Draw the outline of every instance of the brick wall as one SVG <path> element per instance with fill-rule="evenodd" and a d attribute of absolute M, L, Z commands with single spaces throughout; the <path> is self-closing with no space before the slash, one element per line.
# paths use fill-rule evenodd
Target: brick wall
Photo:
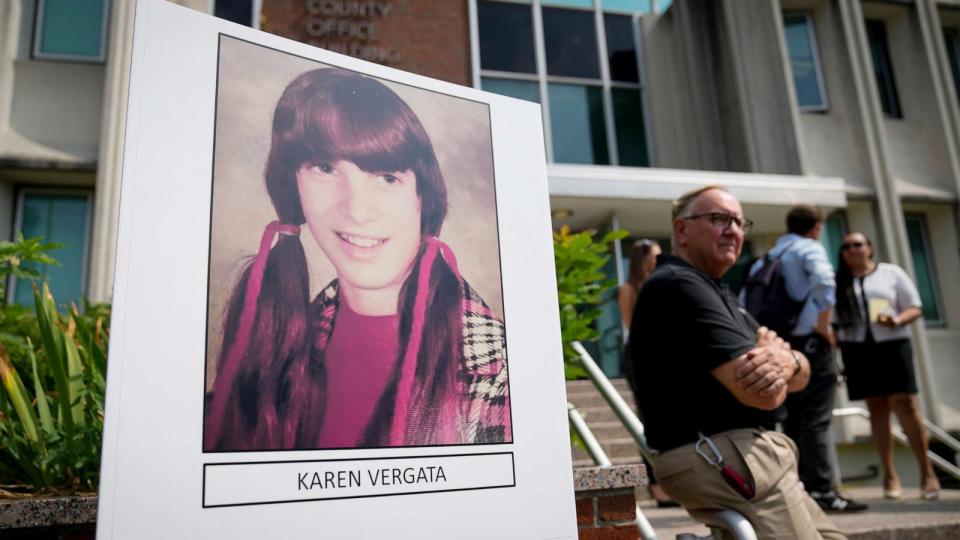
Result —
<path fill-rule="evenodd" d="M 419 74 L 463 85 L 471 84 L 468 6 L 466 0 L 262 0 L 261 29 L 275 34 Z"/>
<path fill-rule="evenodd" d="M 626 488 L 589 491 L 577 491 L 576 496 L 576 508 L 579 540 L 636 540 L 640 537 L 636 519 L 636 502 L 634 488 Z"/>

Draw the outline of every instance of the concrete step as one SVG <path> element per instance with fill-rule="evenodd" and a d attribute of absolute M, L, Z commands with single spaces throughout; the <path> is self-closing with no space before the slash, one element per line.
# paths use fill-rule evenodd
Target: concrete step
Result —
<path fill-rule="evenodd" d="M 919 501 L 917 487 L 904 489 L 904 498 L 897 501 L 883 499 L 881 487 L 877 486 L 853 488 L 845 491 L 846 495 L 871 506 L 868 511 L 854 514 L 831 514 L 830 517 L 834 524 L 852 540 L 889 540 L 909 538 L 960 538 L 960 490 L 943 490 L 939 501 Z M 709 534 L 708 529 L 688 516 L 683 508 L 663 509 L 652 507 L 652 500 L 642 503 L 642 510 L 654 528 L 658 538 L 664 540 L 673 540 L 679 533 L 691 533 L 701 536 Z"/>

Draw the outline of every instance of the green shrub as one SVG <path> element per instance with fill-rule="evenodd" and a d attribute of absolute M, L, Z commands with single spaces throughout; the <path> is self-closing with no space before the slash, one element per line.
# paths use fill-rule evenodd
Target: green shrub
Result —
<path fill-rule="evenodd" d="M 627 231 L 619 230 L 609 232 L 598 241 L 593 238 L 597 232 L 590 230 L 572 234 L 567 226 L 563 226 L 560 230 L 554 233 L 554 249 L 565 374 L 567 379 L 586 378 L 586 372 L 579 363 L 578 356 L 571 344 L 575 341 L 590 341 L 599 338 L 595 323 L 601 312 L 597 307 L 602 301 L 602 293 L 616 286 L 616 280 L 607 278 L 602 270 L 610 258 L 609 253 L 611 244 L 616 240 L 624 238 L 628 235 Z"/>
<path fill-rule="evenodd" d="M 104 304 L 85 304 L 82 312 L 74 305 L 65 313 L 60 312 L 45 283 L 41 288 L 34 286 L 34 309 L 0 302 L 0 484 L 23 486 L 35 491 L 59 492 L 95 491 L 98 481 L 105 384 L 105 376 L 110 307 Z M 39 239 L 21 239 L 16 242 L 0 242 L 0 284 L 10 275 L 29 280 L 37 279 L 43 275 L 25 261 L 35 265 L 57 263 L 46 251 L 60 246 L 53 244 L 42 244 Z"/>

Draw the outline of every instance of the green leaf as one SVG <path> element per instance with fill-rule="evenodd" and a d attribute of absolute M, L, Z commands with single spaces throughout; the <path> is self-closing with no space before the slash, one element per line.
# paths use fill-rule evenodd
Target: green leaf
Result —
<path fill-rule="evenodd" d="M 27 338 L 29 346 L 28 350 L 33 372 L 34 386 L 34 394 L 37 404 L 41 428 L 49 435 L 53 434 L 55 430 L 51 413 L 47 397 L 42 384 L 38 371 L 36 357 L 33 351 L 32 342 Z"/>

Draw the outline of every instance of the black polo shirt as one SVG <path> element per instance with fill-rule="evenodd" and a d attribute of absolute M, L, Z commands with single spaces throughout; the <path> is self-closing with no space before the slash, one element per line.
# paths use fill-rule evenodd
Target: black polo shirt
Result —
<path fill-rule="evenodd" d="M 713 369 L 753 349 L 756 344 L 757 321 L 739 309 L 735 299 L 726 286 L 678 257 L 660 256 L 657 268 L 639 292 L 632 320 L 629 348 L 634 369 L 635 387 L 648 442 L 652 448 L 663 451 L 695 441 L 699 431 L 707 435 L 738 428 L 773 427 L 773 413 L 743 405 L 710 373 Z"/>

